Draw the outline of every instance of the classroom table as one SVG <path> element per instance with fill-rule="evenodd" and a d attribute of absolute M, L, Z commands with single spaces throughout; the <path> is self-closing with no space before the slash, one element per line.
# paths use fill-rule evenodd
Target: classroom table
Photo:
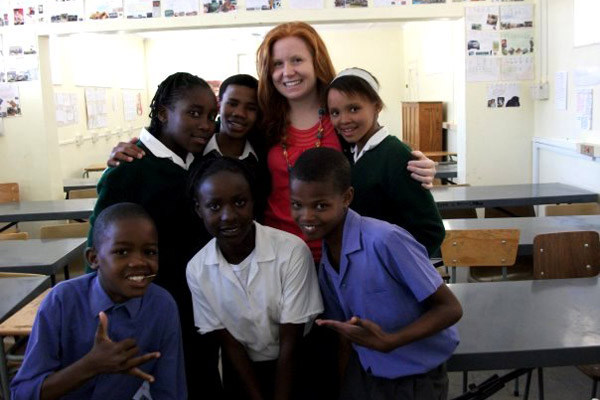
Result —
<path fill-rule="evenodd" d="M 449 180 L 457 177 L 457 164 L 455 163 L 447 163 L 443 164 L 438 164 L 436 167 L 436 173 L 435 178 L 445 180 Z"/>
<path fill-rule="evenodd" d="M 34 201 L 24 201 L 13 203 L 8 203 L 0 204 L 0 222 L 7 222 L 7 225 L 0 227 L 0 233 L 19 222 L 51 220 L 74 219 L 88 219 L 92 212 L 97 199 L 74 199 L 72 200 Z"/>
<path fill-rule="evenodd" d="M 466 371 L 565 366 L 600 363 L 600 281 L 598 277 L 587 278 L 477 283 L 461 283 L 448 285 L 462 304 L 463 316 L 458 325 L 460 344 L 447 364 L 448 371 Z"/>
<path fill-rule="evenodd" d="M 499 207 L 567 203 L 598 202 L 598 194 L 587 190 L 568 185 L 557 183 L 543 183 L 538 184 L 495 185 L 487 186 L 437 186 L 430 190 L 439 209 L 458 209 L 482 207 Z"/>
<path fill-rule="evenodd" d="M 520 234 L 518 255 L 530 255 L 533 251 L 533 241 L 535 236 L 540 234 L 573 231 L 596 231 L 600 233 L 600 215 L 580 215 L 577 216 L 524 217 L 512 218 L 483 218 L 461 219 L 447 219 L 443 221 L 446 230 L 492 229 L 520 229 Z"/>
<path fill-rule="evenodd" d="M 34 276 L 32 277 L 13 277 L 0 279 L 0 323 L 8 318 L 26 304 L 32 300 L 50 286 L 50 282 L 48 277 L 40 277 Z M 4 399 L 9 399 L 8 376 L 6 369 L 6 358 L 3 344 L 0 347 L 0 383 Z"/>
<path fill-rule="evenodd" d="M 62 269 L 64 269 L 66 279 L 68 279 L 68 270 L 67 265 L 72 261 L 78 257 L 83 257 L 83 252 L 87 241 L 86 238 L 68 238 L 66 239 L 38 239 L 20 240 L 0 241 L 0 272 L 7 272 L 30 273 L 49 275 L 53 286 L 55 282 L 55 275 Z"/>
<path fill-rule="evenodd" d="M 90 189 L 96 187 L 99 180 L 99 178 L 78 178 L 74 179 L 63 179 L 63 191 L 67 193 L 68 198 L 68 194 L 71 190 Z"/>
<path fill-rule="evenodd" d="M 89 173 L 92 172 L 100 172 L 104 171 L 107 167 L 107 165 L 103 163 L 99 163 L 97 164 L 93 164 L 89 165 L 86 167 L 84 167 L 84 171 L 82 177 L 85 178 L 89 178 Z"/>

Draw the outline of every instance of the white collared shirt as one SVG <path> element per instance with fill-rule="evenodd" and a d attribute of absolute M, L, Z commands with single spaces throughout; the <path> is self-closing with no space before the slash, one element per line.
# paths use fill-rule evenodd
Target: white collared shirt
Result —
<path fill-rule="evenodd" d="M 355 163 L 368 151 L 378 146 L 389 134 L 389 133 L 386 127 L 381 127 L 367 142 L 361 151 L 357 153 L 357 145 L 353 146 L 351 150 L 353 154 L 354 162 Z"/>
<path fill-rule="evenodd" d="M 249 266 L 247 285 L 243 286 L 228 263 L 222 255 L 214 238 L 189 261 L 186 272 L 188 285 L 192 294 L 195 324 L 201 334 L 221 329 L 225 329 L 244 346 L 250 358 L 254 361 L 273 360 L 279 358 L 279 325 L 287 323 L 305 324 L 305 334 L 309 330 L 314 318 L 324 310 L 312 256 L 308 247 L 300 238 L 289 233 L 255 223 L 256 230 L 254 255 Z"/>
<path fill-rule="evenodd" d="M 218 145 L 217 138 L 218 133 L 215 133 L 211 138 L 205 148 L 203 155 L 206 155 L 215 149 L 221 156 L 224 156 Z M 252 153 L 258 161 L 258 157 L 255 151 L 250 143 L 246 139 L 244 149 L 242 153 L 238 158 L 240 160 L 246 159 Z"/>
<path fill-rule="evenodd" d="M 186 170 L 188 170 L 194 159 L 193 153 L 188 153 L 185 161 L 171 150 L 167 147 L 143 127 L 140 134 L 140 140 L 148 149 L 153 155 L 159 158 L 168 158 L 176 164 Z"/>

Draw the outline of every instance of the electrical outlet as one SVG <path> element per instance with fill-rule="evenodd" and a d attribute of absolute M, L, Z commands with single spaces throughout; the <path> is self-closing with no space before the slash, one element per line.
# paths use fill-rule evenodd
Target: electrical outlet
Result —
<path fill-rule="evenodd" d="M 75 143 L 78 147 L 82 145 L 83 143 L 83 135 L 80 133 L 76 133 L 75 136 Z"/>

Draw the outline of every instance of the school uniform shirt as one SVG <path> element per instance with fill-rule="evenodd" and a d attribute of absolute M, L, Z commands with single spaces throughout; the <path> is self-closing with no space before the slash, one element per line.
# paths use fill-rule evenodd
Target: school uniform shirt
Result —
<path fill-rule="evenodd" d="M 388 130 L 384 127 L 372 136 L 359 153 L 354 148 L 351 182 L 356 194 L 350 207 L 361 215 L 386 221 L 406 229 L 417 241 L 425 246 L 430 256 L 437 252 L 445 236 L 445 231 L 442 220 L 432 195 L 430 191 L 422 187 L 420 183 L 412 178 L 407 168 L 408 163 L 412 158 L 411 149 L 397 138 L 389 134 Z"/>
<path fill-rule="evenodd" d="M 131 337 L 135 340 L 141 354 L 159 351 L 161 356 L 138 366 L 141 370 L 154 376 L 155 382 L 150 384 L 150 393 L 154 399 L 183 399 L 187 398 L 180 327 L 176 304 L 168 292 L 154 284 L 149 285 L 144 295 L 119 304 L 113 302 L 102 287 L 95 272 L 59 283 L 46 297 L 39 308 L 28 343 L 23 364 L 11 384 L 12 398 L 16 400 L 23 399 L 38 399 L 43 381 L 49 375 L 72 364 L 87 354 L 93 347 L 99 319 L 98 313 L 103 310 L 108 318 L 108 336 L 114 343 Z M 145 381 L 140 378 L 121 373 L 98 375 L 60 399 L 131 399 Z"/>
<path fill-rule="evenodd" d="M 425 248 L 403 229 L 383 221 L 361 216 L 349 209 L 344 223 L 339 273 L 333 268 L 327 256 L 327 249 L 324 243 L 319 279 L 325 307 L 325 318 L 345 321 L 354 316 L 370 320 L 377 324 L 386 332 L 398 331 L 418 319 L 427 310 L 424 301 L 438 289 L 443 282 L 440 276 L 430 263 Z M 384 353 L 353 344 L 363 369 L 377 377 L 392 379 L 410 375 L 426 373 L 446 361 L 452 354 L 458 344 L 458 334 L 455 326 L 443 330 L 431 336 L 397 348 L 388 353 Z"/>
<path fill-rule="evenodd" d="M 249 265 L 247 282 L 244 286 L 220 251 L 215 238 L 209 243 L 189 262 L 187 269 L 188 284 L 192 293 L 195 322 L 199 332 L 203 334 L 224 328 L 239 342 L 244 346 L 251 360 L 262 361 L 278 359 L 279 353 L 279 324 L 305 324 L 305 334 L 315 317 L 323 311 L 323 307 L 316 274 L 311 254 L 305 243 L 297 236 L 255 223 L 256 233 L 254 255 Z"/>
<path fill-rule="evenodd" d="M 299 237 L 304 238 L 302 232 L 291 217 L 290 202 L 289 174 L 288 163 L 293 166 L 300 155 L 305 151 L 315 147 L 317 138 L 316 137 L 319 127 L 319 122 L 310 128 L 303 131 L 288 125 L 286 146 L 288 157 L 286 161 L 281 144 L 277 144 L 269 149 L 267 157 L 268 168 L 271 174 L 271 191 L 268 198 L 264 221 L 266 225 L 292 233 Z M 321 146 L 342 150 L 340 141 L 328 116 L 322 117 L 323 135 L 321 139 Z M 320 260 L 321 244 L 319 240 L 307 241 L 315 260 Z"/>

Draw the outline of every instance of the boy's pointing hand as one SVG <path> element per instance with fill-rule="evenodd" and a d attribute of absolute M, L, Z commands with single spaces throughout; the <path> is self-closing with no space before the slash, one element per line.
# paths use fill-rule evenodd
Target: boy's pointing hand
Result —
<path fill-rule="evenodd" d="M 316 322 L 319 326 L 325 326 L 334 330 L 355 344 L 383 352 L 388 352 L 396 348 L 390 342 L 388 334 L 382 330 L 380 326 L 370 320 L 364 319 L 355 316 L 345 322 L 333 320 L 325 320 L 317 319 Z"/>

